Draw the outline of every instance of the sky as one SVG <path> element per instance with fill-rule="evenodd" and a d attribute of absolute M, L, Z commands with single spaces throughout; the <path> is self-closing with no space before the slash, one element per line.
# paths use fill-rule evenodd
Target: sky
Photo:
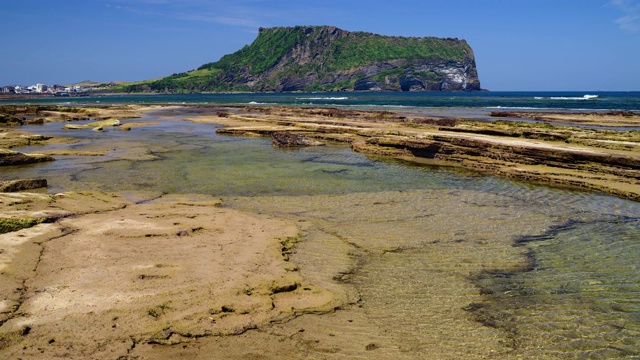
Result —
<path fill-rule="evenodd" d="M 0 85 L 70 84 L 88 80 L 101 82 L 146 80 L 191 70 L 251 43 L 257 37 L 259 27 L 310 25 L 333 25 L 345 30 L 399 36 L 432 36 L 465 39 L 473 48 L 482 87 L 493 91 L 640 91 L 640 0 L 320 0 L 316 1 L 276 0 L 0 0 Z"/>

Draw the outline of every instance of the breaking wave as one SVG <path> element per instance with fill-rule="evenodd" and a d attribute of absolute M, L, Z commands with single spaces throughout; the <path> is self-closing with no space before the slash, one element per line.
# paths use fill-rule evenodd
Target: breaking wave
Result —
<path fill-rule="evenodd" d="M 514 106 L 488 106 L 484 108 L 491 109 L 509 109 L 528 110 L 537 110 L 541 109 L 536 107 Z"/>
<path fill-rule="evenodd" d="M 350 98 L 346 97 L 302 97 L 298 98 L 295 99 L 299 100 L 347 100 Z"/>
<path fill-rule="evenodd" d="M 554 100 L 594 100 L 598 98 L 600 96 L 596 95 L 593 95 L 587 94 L 580 97 L 550 97 L 547 99 Z M 548 98 L 540 97 L 534 97 L 534 99 L 539 100 L 544 100 Z"/>

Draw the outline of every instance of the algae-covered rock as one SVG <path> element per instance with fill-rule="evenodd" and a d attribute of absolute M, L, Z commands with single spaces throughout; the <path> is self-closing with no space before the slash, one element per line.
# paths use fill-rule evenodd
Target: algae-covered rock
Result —
<path fill-rule="evenodd" d="M 300 134 L 298 134 L 287 132 L 272 132 L 271 136 L 273 144 L 278 147 L 295 147 L 316 146 L 320 146 L 325 144 L 315 140 L 309 139 Z"/>
<path fill-rule="evenodd" d="M 30 154 L 22 153 L 4 149 L 0 149 L 0 166 L 21 165 L 25 164 L 29 164 L 41 162 L 53 161 L 55 159 L 49 155 L 39 154 Z"/>
<path fill-rule="evenodd" d="M 21 229 L 26 228 L 32 227 L 36 225 L 41 222 L 39 219 L 27 218 L 28 219 L 5 218 L 0 218 L 0 234 L 17 231 Z"/>
<path fill-rule="evenodd" d="M 23 121 L 22 119 L 14 115 L 10 114 L 8 114 L 0 113 L 0 125 L 5 125 L 16 126 L 22 125 Z"/>
<path fill-rule="evenodd" d="M 17 179 L 19 180 L 0 181 L 0 192 L 14 192 L 34 189 L 43 188 L 47 187 L 47 179 Z"/>

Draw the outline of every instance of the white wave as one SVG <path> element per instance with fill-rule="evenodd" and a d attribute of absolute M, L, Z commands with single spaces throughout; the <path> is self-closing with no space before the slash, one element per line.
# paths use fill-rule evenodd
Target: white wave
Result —
<path fill-rule="evenodd" d="M 384 107 L 393 108 L 412 108 L 416 106 L 402 105 L 381 104 L 358 104 L 354 105 L 340 105 L 345 107 L 364 108 L 369 108 L 367 107 L 376 108 L 381 108 L 379 107 L 386 108 Z M 419 107 L 422 108 L 424 107 Z"/>
<path fill-rule="evenodd" d="M 347 100 L 350 98 L 346 97 L 303 97 L 299 98 L 295 98 L 298 100 Z"/>
<path fill-rule="evenodd" d="M 486 109 L 507 109 L 530 110 L 550 111 L 569 112 L 582 112 L 615 111 L 617 110 L 622 111 L 628 110 L 626 109 L 604 108 L 562 108 L 540 107 L 520 107 L 498 106 L 487 106 Z M 633 111 L 640 111 L 638 110 L 630 110 Z"/>
<path fill-rule="evenodd" d="M 268 103 L 264 103 L 253 101 L 251 101 L 247 104 L 256 105 L 263 105 Z"/>
<path fill-rule="evenodd" d="M 539 109 L 541 108 L 531 107 L 519 107 L 501 106 L 489 106 L 484 108 L 491 109 L 513 109 L 530 110 Z"/>
<path fill-rule="evenodd" d="M 600 96 L 596 95 L 591 95 L 587 94 L 581 97 L 550 97 L 551 100 L 594 100 L 598 98 Z"/>

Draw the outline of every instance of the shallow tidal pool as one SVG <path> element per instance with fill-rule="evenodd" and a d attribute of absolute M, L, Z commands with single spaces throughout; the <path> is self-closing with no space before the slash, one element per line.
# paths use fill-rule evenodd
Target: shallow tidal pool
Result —
<path fill-rule="evenodd" d="M 309 280 L 336 292 L 344 292 L 350 306 L 364 313 L 371 326 L 405 358 L 469 358 L 502 357 L 578 359 L 640 358 L 640 204 L 610 196 L 530 185 L 458 170 L 414 165 L 390 159 L 366 157 L 340 145 L 286 150 L 273 148 L 269 139 L 217 136 L 214 125 L 185 122 L 181 117 L 168 118 L 157 112 L 137 121 L 160 121 L 160 125 L 138 128 L 125 132 L 115 128 L 101 134 L 86 130 L 61 130 L 62 123 L 23 127 L 25 131 L 77 138 L 78 143 L 46 147 L 84 151 L 105 151 L 104 156 L 59 156 L 55 162 L 2 169 L 0 179 L 40 177 L 48 179 L 50 192 L 93 190 L 122 192 L 133 191 L 210 194 L 221 197 L 227 206 L 298 222 L 304 237 L 291 258 Z M 36 152 L 47 148 L 33 147 L 17 150 Z"/>

